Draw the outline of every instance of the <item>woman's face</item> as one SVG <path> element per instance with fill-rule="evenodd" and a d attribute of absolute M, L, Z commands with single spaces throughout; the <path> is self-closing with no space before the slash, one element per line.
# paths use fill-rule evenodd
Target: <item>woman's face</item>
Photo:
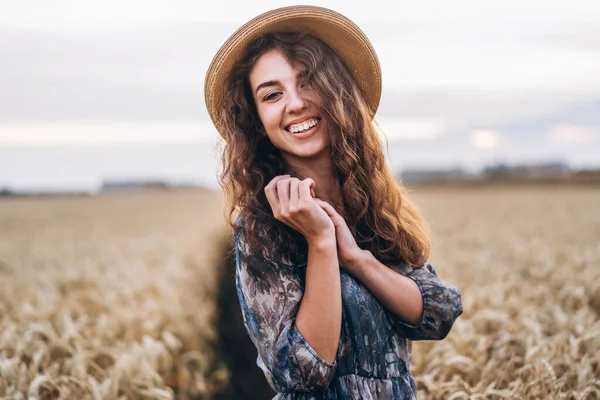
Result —
<path fill-rule="evenodd" d="M 266 134 L 274 146 L 280 149 L 285 160 L 292 165 L 300 161 L 321 156 L 328 156 L 327 151 L 329 139 L 326 122 L 321 113 L 320 100 L 316 92 L 307 85 L 305 71 L 300 65 L 291 65 L 279 50 L 271 50 L 262 55 L 257 61 L 249 75 L 249 79 L 258 114 Z"/>

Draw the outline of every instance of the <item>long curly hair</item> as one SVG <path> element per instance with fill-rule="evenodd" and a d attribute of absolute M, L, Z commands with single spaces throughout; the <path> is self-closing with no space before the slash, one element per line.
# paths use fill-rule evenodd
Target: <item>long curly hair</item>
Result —
<path fill-rule="evenodd" d="M 322 112 L 327 121 L 330 135 L 330 152 L 334 172 L 340 183 L 345 213 L 344 217 L 359 246 L 370 251 L 382 263 L 404 262 L 414 267 L 423 265 L 429 257 L 431 242 L 430 232 L 417 208 L 409 201 L 406 188 L 393 175 L 387 167 L 381 141 L 370 110 L 358 86 L 343 62 L 331 48 L 317 38 L 301 32 L 268 33 L 253 41 L 248 47 L 245 56 L 234 68 L 222 93 L 224 104 L 219 116 L 224 140 L 222 151 L 222 168 L 218 180 L 224 191 L 227 206 L 226 217 L 234 229 L 243 229 L 246 242 L 250 249 L 285 262 L 302 262 L 307 253 L 307 242 L 301 234 L 275 219 L 264 192 L 265 185 L 277 175 L 289 173 L 300 178 L 283 159 L 279 151 L 262 132 L 263 128 L 256 110 L 249 81 L 249 74 L 259 57 L 270 50 L 279 50 L 292 65 L 301 64 L 308 72 L 308 82 L 321 98 Z M 239 214 L 244 224 L 236 224 L 234 214 Z"/>

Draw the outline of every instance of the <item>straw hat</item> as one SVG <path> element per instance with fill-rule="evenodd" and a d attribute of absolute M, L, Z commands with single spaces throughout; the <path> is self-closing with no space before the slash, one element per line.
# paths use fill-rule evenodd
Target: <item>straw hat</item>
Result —
<path fill-rule="evenodd" d="M 245 54 L 246 47 L 256 38 L 267 33 L 293 31 L 302 31 L 320 39 L 333 49 L 345 63 L 362 91 L 366 101 L 374 117 L 380 101 L 382 81 L 380 66 L 375 50 L 367 37 L 351 20 L 332 10 L 320 6 L 291 6 L 275 9 L 262 14 L 249 21 L 232 34 L 217 52 L 208 69 L 205 79 L 205 100 L 208 111 L 213 122 L 222 135 L 218 120 L 222 104 L 223 89 L 233 67 Z"/>

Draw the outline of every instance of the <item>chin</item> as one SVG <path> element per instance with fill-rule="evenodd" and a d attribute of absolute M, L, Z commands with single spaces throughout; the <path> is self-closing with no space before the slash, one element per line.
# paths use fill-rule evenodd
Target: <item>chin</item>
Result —
<path fill-rule="evenodd" d="M 330 148 L 327 138 L 320 135 L 307 140 L 303 143 L 299 143 L 283 141 L 275 145 L 275 147 L 279 148 L 281 152 L 298 159 L 306 159 L 306 160 L 319 158 L 330 154 Z"/>
<path fill-rule="evenodd" d="M 323 145 L 311 146 L 309 148 L 298 149 L 292 153 L 297 157 L 307 159 L 311 159 L 318 158 L 323 156 L 327 156 L 330 154 L 329 147 Z"/>

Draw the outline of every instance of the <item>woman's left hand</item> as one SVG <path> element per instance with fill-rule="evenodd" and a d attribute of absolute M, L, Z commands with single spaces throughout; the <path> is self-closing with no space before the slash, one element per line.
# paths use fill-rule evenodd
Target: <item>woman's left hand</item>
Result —
<path fill-rule="evenodd" d="M 357 244 L 343 217 L 338 213 L 332 205 L 325 201 L 315 198 L 315 202 L 326 212 L 332 221 L 335 227 L 336 236 L 338 251 L 338 259 L 341 265 L 347 269 L 354 268 L 363 251 Z"/>

